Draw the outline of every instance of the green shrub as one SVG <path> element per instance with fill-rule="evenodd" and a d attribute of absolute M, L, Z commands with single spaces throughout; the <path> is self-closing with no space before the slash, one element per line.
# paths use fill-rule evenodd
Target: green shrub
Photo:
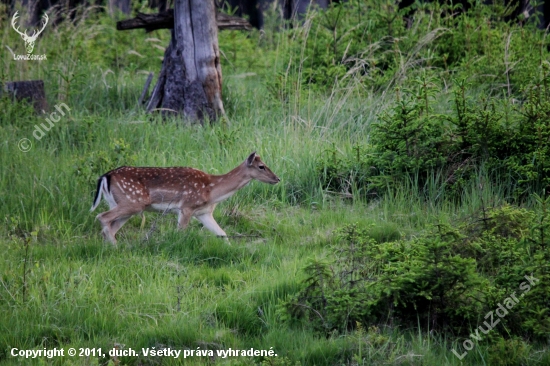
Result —
<path fill-rule="evenodd" d="M 430 69 L 438 76 L 449 81 L 450 77 L 470 79 L 474 84 L 492 92 L 498 89 L 505 91 L 510 97 L 528 84 L 536 68 L 547 59 L 547 40 L 543 32 L 537 29 L 537 16 L 519 22 L 509 21 L 513 8 L 502 5 L 473 3 L 466 10 L 459 4 L 446 4 L 432 3 L 414 4 L 411 8 L 399 9 L 399 3 L 386 0 L 379 0 L 366 2 L 355 0 L 332 4 L 326 9 L 317 9 L 289 31 L 288 37 L 293 41 L 284 47 L 284 68 L 293 63 L 300 66 L 295 69 L 302 74 L 301 81 L 323 90 L 332 88 L 335 82 L 351 78 L 359 79 L 367 88 L 377 90 L 405 83 L 420 69 Z M 403 20 L 411 10 L 415 10 L 414 17 Z"/>
<path fill-rule="evenodd" d="M 414 88 L 396 90 L 396 101 L 379 115 L 379 121 L 373 125 L 369 145 L 356 144 L 348 155 L 341 156 L 334 147 L 327 149 L 327 155 L 318 159 L 317 169 L 323 189 L 333 191 L 348 192 L 352 186 L 356 193 L 368 196 L 386 189 L 402 185 L 408 180 L 414 180 L 419 189 L 424 189 L 432 177 L 438 177 L 436 184 L 442 187 L 454 198 L 460 197 L 464 189 L 476 179 L 478 170 L 483 166 L 488 172 L 488 183 L 498 184 L 506 182 L 514 186 L 514 199 L 521 201 L 533 193 L 540 193 L 550 186 L 550 94 L 543 85 L 547 82 L 547 77 L 528 87 L 526 101 L 511 110 L 507 100 L 482 97 L 475 101 L 467 96 L 468 85 L 463 81 L 455 81 L 453 109 L 446 114 L 438 114 L 433 111 L 434 98 L 443 91 L 432 76 L 424 74 L 413 81 Z"/>
<path fill-rule="evenodd" d="M 488 363 L 492 365 L 500 365 L 507 366 L 524 365 L 529 352 L 529 347 L 522 339 L 516 338 L 507 339 L 499 338 L 488 350 L 489 355 L 488 359 Z"/>
<path fill-rule="evenodd" d="M 130 144 L 125 142 L 123 138 L 114 138 L 110 144 L 110 151 L 95 151 L 91 152 L 87 155 L 78 157 L 75 160 L 74 174 L 84 183 L 88 183 L 96 181 L 103 174 L 112 169 L 125 165 L 131 166 L 136 161 L 137 157 L 130 148 Z"/>
<path fill-rule="evenodd" d="M 288 319 L 306 319 L 313 328 L 326 333 L 334 331 L 345 332 L 354 328 L 358 322 L 362 324 L 376 324 L 386 322 L 407 327 L 419 326 L 424 330 L 446 331 L 466 336 L 484 322 L 487 312 L 494 311 L 511 293 L 521 298 L 488 339 L 500 334 L 544 339 L 550 330 L 547 316 L 550 306 L 548 302 L 549 264 L 550 251 L 547 234 L 549 227 L 547 210 L 549 199 L 541 200 L 537 217 L 525 210 L 506 205 L 484 211 L 482 217 L 474 219 L 473 224 L 461 224 L 456 228 L 441 224 L 414 238 L 382 243 L 376 243 L 369 235 L 369 230 L 355 225 L 347 225 L 335 232 L 335 244 L 331 247 L 332 257 L 322 260 L 311 260 L 303 269 L 305 276 L 301 291 L 283 305 Z M 531 276 L 531 280 L 526 281 L 526 276 Z"/>

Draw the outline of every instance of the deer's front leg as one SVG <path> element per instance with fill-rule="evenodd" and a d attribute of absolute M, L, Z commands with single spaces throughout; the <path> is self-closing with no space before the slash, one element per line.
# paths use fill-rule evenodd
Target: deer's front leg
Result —
<path fill-rule="evenodd" d="M 219 226 L 213 217 L 211 212 L 200 215 L 195 217 L 204 225 L 205 229 L 206 228 L 218 236 L 226 237 L 224 238 L 227 239 L 227 235 L 223 229 Z"/>

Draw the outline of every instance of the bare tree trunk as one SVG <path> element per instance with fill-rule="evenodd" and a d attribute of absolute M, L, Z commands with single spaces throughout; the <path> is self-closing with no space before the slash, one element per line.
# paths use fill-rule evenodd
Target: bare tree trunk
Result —
<path fill-rule="evenodd" d="M 26 13 L 23 17 L 25 23 L 27 27 L 33 27 L 38 25 L 40 12 L 43 10 L 43 6 L 40 0 L 22 0 L 22 4 Z"/>
<path fill-rule="evenodd" d="M 213 0 L 175 0 L 174 17 L 174 25 L 171 42 L 166 51 L 159 78 L 147 106 L 147 111 L 161 110 L 163 114 L 172 113 L 181 114 L 189 120 L 202 122 L 206 116 L 213 121 L 224 112 L 221 94 L 222 78 L 219 54 L 216 17 L 214 4 Z"/>
<path fill-rule="evenodd" d="M 129 0 L 110 0 L 108 1 L 109 5 L 109 10 L 111 14 L 114 14 L 115 10 L 117 9 L 123 13 L 127 15 L 129 15 L 131 11 L 131 1 Z"/>

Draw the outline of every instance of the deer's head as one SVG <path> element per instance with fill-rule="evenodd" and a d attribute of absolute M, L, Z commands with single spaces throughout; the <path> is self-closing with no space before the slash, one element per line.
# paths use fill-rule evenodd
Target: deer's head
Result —
<path fill-rule="evenodd" d="M 254 152 L 249 155 L 245 162 L 245 165 L 248 171 L 250 177 L 259 181 L 270 184 L 277 184 L 280 180 L 265 164 L 255 152 Z"/>

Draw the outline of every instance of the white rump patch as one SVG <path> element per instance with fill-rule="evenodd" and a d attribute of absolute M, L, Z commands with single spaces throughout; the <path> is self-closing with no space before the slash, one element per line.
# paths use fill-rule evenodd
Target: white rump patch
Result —
<path fill-rule="evenodd" d="M 109 190 L 107 183 L 107 178 L 103 177 L 101 180 L 99 187 L 99 193 L 98 191 L 97 197 L 92 206 L 90 211 L 93 211 L 99 204 L 101 200 L 102 196 L 106 200 L 109 205 L 110 210 L 114 208 L 118 205 L 117 204 L 112 194 Z"/>

